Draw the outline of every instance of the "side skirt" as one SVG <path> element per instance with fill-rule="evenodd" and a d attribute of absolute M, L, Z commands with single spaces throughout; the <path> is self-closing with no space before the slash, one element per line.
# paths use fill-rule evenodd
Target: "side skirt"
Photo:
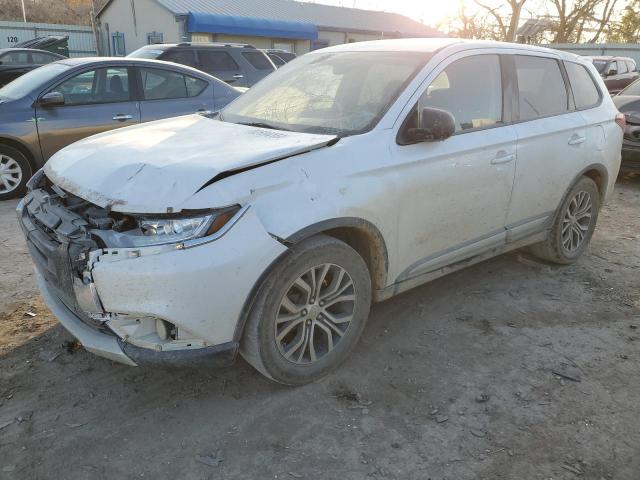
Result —
<path fill-rule="evenodd" d="M 546 240 L 548 233 L 546 229 L 535 234 L 507 243 L 470 257 L 432 271 L 426 272 L 388 286 L 383 289 L 374 292 L 374 302 L 380 302 L 386 300 L 396 295 L 446 275 L 489 259 L 507 252 Z"/>

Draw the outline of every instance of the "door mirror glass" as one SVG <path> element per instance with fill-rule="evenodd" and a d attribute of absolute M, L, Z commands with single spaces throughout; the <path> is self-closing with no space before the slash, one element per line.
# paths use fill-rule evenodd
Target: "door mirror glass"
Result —
<path fill-rule="evenodd" d="M 59 92 L 49 92 L 41 97 L 38 102 L 40 106 L 47 107 L 61 106 L 65 104 L 65 99 L 63 94 Z"/>
<path fill-rule="evenodd" d="M 450 113 L 442 109 L 426 107 L 420 112 L 417 128 L 408 128 L 407 133 L 408 140 L 413 143 L 437 141 L 441 141 L 447 139 L 455 133 L 456 123 L 454 116 Z"/>
<path fill-rule="evenodd" d="M 616 69 L 610 69 L 608 73 L 609 76 L 617 75 L 618 73 Z"/>

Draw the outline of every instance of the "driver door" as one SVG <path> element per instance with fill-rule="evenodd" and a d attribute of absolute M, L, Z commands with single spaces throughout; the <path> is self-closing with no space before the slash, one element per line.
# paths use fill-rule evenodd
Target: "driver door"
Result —
<path fill-rule="evenodd" d="M 48 107 L 36 106 L 37 125 L 43 159 L 47 159 L 63 147 L 94 134 L 122 127 L 140 123 L 140 113 L 138 103 L 131 98 L 131 89 L 133 74 L 132 69 L 125 67 L 110 67 L 87 70 L 63 81 L 48 91 L 63 93 L 65 101 L 63 105 Z"/>
<path fill-rule="evenodd" d="M 403 193 L 398 211 L 399 261 L 405 268 L 396 281 L 401 281 L 433 271 L 505 243 L 505 222 L 514 179 L 516 154 L 516 136 L 514 128 L 510 124 L 510 99 L 502 93 L 511 90 L 503 79 L 500 56 L 496 54 L 467 54 L 450 59 L 447 65 L 441 67 L 402 124 L 398 137 L 398 144 L 392 147 L 399 173 L 403 180 Z M 417 126 L 417 113 L 426 107 L 446 110 L 455 117 L 456 130 L 453 136 L 443 141 L 412 143 L 402 142 L 403 130 Z"/>

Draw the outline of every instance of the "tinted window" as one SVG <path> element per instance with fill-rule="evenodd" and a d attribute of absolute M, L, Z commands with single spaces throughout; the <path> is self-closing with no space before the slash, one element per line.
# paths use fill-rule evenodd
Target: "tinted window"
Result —
<path fill-rule="evenodd" d="M 192 97 L 199 95 L 207 86 L 207 82 L 197 78 L 166 70 L 147 68 L 140 68 L 143 90 L 144 100 L 174 99 Z"/>
<path fill-rule="evenodd" d="M 65 105 L 79 105 L 122 102 L 129 101 L 129 89 L 128 72 L 127 68 L 103 68 L 85 72 L 75 76 L 65 81 L 50 91 L 58 91 L 63 94 L 65 98 Z"/>
<path fill-rule="evenodd" d="M 593 63 L 599 73 L 601 74 L 605 72 L 605 70 L 609 63 L 607 60 L 593 60 Z"/>
<path fill-rule="evenodd" d="M 266 55 L 260 52 L 242 52 L 242 54 L 247 61 L 255 68 L 259 70 L 273 70 L 273 66 L 269 60 Z"/>
<path fill-rule="evenodd" d="M 566 88 L 558 62 L 554 59 L 541 57 L 516 55 L 515 60 L 519 92 L 519 104 L 520 120 L 524 121 L 542 117 L 564 113 L 568 111 L 568 98 Z"/>
<path fill-rule="evenodd" d="M 502 122 L 502 102 L 501 69 L 498 55 L 479 55 L 461 59 L 446 67 L 431 84 L 421 98 L 419 104 L 419 108 L 430 107 L 442 109 L 447 111 L 454 115 L 456 122 L 456 130 L 460 131 L 491 126 Z"/>
<path fill-rule="evenodd" d="M 162 60 L 185 65 L 195 67 L 196 65 L 195 55 L 194 51 L 190 50 L 171 50 L 164 53 L 160 58 Z"/>
<path fill-rule="evenodd" d="M 59 59 L 51 55 L 45 53 L 33 52 L 32 52 L 31 56 L 33 64 L 44 65 L 52 62 L 57 60 Z"/>
<path fill-rule="evenodd" d="M 18 51 L 16 52 L 11 52 L 4 55 L 0 58 L 3 65 L 25 65 L 30 64 L 29 53 L 22 51 Z"/>
<path fill-rule="evenodd" d="M 596 105 L 599 101 L 600 97 L 599 92 L 591 76 L 584 66 L 570 62 L 564 62 L 572 89 L 575 103 L 577 108 L 586 108 Z"/>
<path fill-rule="evenodd" d="M 198 52 L 201 69 L 209 73 L 221 72 L 240 69 L 238 65 L 228 53 L 224 51 L 210 50 L 201 50 Z"/>
<path fill-rule="evenodd" d="M 281 66 L 285 64 L 286 62 L 276 54 L 268 54 L 269 57 L 276 66 Z"/>

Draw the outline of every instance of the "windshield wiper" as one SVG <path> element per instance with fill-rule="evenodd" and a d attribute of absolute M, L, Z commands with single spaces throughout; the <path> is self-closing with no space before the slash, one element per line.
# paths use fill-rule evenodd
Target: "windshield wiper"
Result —
<path fill-rule="evenodd" d="M 290 131 L 289 129 L 277 126 L 272 125 L 267 123 L 259 122 L 238 122 L 238 124 L 255 127 L 271 129 L 277 130 Z"/>

